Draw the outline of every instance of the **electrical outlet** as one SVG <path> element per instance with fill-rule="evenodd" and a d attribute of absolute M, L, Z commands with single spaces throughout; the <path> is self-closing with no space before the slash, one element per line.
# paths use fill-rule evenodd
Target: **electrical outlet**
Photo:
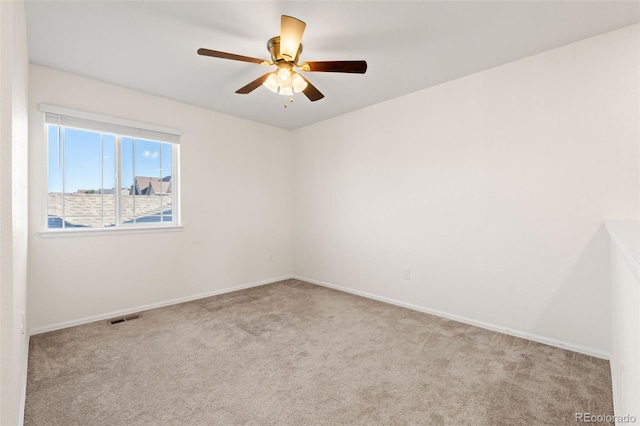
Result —
<path fill-rule="evenodd" d="M 410 268 L 406 268 L 404 269 L 403 270 L 403 279 L 410 280 L 411 278 L 411 272 Z"/>

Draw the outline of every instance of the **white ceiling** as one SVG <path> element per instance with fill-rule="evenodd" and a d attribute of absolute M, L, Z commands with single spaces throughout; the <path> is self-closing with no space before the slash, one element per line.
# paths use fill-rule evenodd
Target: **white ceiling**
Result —
<path fill-rule="evenodd" d="M 288 129 L 293 129 L 560 46 L 639 22 L 640 4 L 636 1 L 566 1 L 352 1 L 293 1 L 289 2 L 203 1 L 28 1 L 26 7 L 30 62 L 232 115 Z M 266 69 L 258 65 L 196 55 L 200 47 L 268 59 L 267 39 L 279 34 L 280 14 L 292 15 L 306 22 L 301 61 L 365 59 L 368 63 L 367 74 L 306 73 L 306 77 L 327 97 L 312 104 L 300 93 L 286 110 L 282 105 L 290 98 L 275 94 L 262 87 L 247 95 L 234 94 L 235 90 L 265 73 Z"/>

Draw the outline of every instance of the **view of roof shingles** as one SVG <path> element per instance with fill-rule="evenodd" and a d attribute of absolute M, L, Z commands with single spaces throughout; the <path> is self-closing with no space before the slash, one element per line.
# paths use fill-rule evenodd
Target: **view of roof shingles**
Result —
<path fill-rule="evenodd" d="M 115 225 L 115 194 L 101 194 L 71 193 L 67 194 L 57 193 L 48 193 L 48 217 L 64 217 L 64 221 L 75 226 L 100 227 Z M 132 221 L 134 217 L 134 202 L 135 204 L 135 217 L 138 218 L 160 214 L 171 209 L 171 196 L 142 196 L 122 195 L 122 222 Z M 64 213 L 63 210 L 63 199 L 64 201 Z M 163 182 L 169 185 L 170 182 Z"/>

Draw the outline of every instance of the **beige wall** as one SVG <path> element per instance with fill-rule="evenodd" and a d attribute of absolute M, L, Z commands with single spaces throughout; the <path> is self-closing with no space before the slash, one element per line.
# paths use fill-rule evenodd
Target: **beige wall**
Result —
<path fill-rule="evenodd" d="M 272 280 L 292 274 L 291 238 L 292 206 L 291 170 L 292 136 L 290 132 L 39 66 L 30 67 L 30 180 L 29 283 L 30 329 L 37 331 L 126 311 L 222 291 L 230 288 Z M 180 129 L 183 133 L 180 149 L 183 230 L 176 232 L 106 235 L 64 238 L 44 238 L 38 233 L 44 229 L 46 191 L 46 154 L 43 130 L 43 114 L 37 110 L 40 102 Z"/>
<path fill-rule="evenodd" d="M 520 60 L 294 131 L 294 272 L 299 276 L 507 332 L 601 356 L 610 353 L 610 307 L 608 239 L 602 223 L 606 218 L 631 219 L 639 218 L 639 26 L 635 25 Z M 411 268 L 411 280 L 402 279 L 402 270 Z"/>
<path fill-rule="evenodd" d="M 24 4 L 20 1 L 10 2 L 0 2 L 0 221 L 0 390 L 0 425 L 13 425 L 21 422 L 26 380 L 26 366 L 28 339 L 27 334 L 23 333 L 23 314 L 26 310 L 27 270 L 27 164 L 28 137 L 27 114 L 28 60 Z"/>

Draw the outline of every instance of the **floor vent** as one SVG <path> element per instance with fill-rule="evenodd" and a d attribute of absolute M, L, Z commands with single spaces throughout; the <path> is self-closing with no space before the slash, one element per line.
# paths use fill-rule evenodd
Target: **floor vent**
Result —
<path fill-rule="evenodd" d="M 141 314 L 132 314 L 109 320 L 109 323 L 113 325 L 116 324 L 122 323 L 126 321 L 129 321 L 141 318 Z"/>

